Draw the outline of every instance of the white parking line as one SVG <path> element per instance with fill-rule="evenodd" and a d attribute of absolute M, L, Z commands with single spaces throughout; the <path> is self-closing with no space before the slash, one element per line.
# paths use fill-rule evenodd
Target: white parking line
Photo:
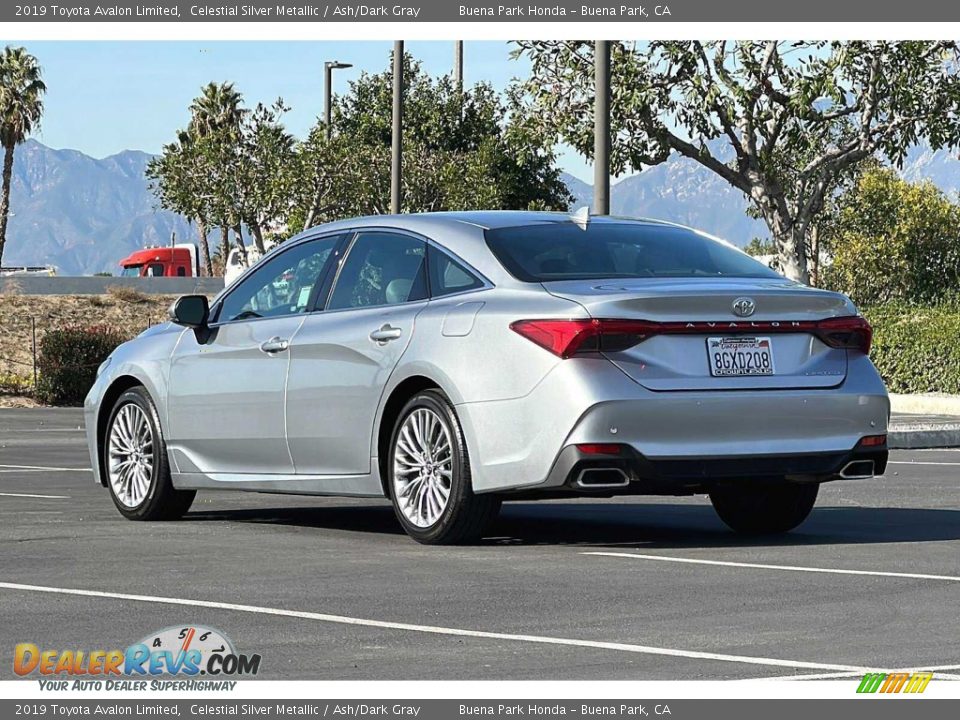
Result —
<path fill-rule="evenodd" d="M 52 495 L 36 494 L 12 493 L 0 492 L 0 496 L 7 497 L 35 498 L 56 499 L 70 499 L 70 496 Z"/>
<path fill-rule="evenodd" d="M 23 465 L 0 464 L 0 469 L 5 470 L 32 471 L 65 472 L 92 472 L 92 468 L 72 467 L 55 467 L 45 466 Z"/>
<path fill-rule="evenodd" d="M 745 678 L 741 681 L 764 680 L 788 681 L 799 680 L 814 680 L 833 679 L 854 678 L 860 676 L 859 672 L 832 672 L 830 673 L 802 674 L 783 676 L 766 676 L 758 678 Z M 889 673 L 933 672 L 936 679 L 960 680 L 960 675 L 948 673 L 943 671 L 960 669 L 960 665 L 953 665 L 931 666 L 924 667 L 918 666 L 885 670 Z"/>
<path fill-rule="evenodd" d="M 886 577 L 956 582 L 960 582 L 960 577 L 954 576 L 927 574 L 829 568 L 768 564 L 712 560 L 631 553 L 593 551 L 580 553 L 585 555 L 624 558 L 638 560 L 731 567 L 798 572 Z"/>
<path fill-rule="evenodd" d="M 30 428 L 9 427 L 0 429 L 10 432 L 25 433 L 27 432 L 54 433 L 84 433 L 85 431 L 81 428 Z"/>
<path fill-rule="evenodd" d="M 801 668 L 824 671 L 863 673 L 883 670 L 872 667 L 737 655 L 610 642 L 546 636 L 484 631 L 376 620 L 321 613 L 212 601 L 140 595 L 101 591 L 0 582 L 0 589 L 123 600 L 139 602 L 213 609 L 295 618 L 337 624 L 370 627 L 445 636 L 465 637 L 606 650 L 630 653 L 776 667 Z"/>
<path fill-rule="evenodd" d="M 960 462 L 949 462 L 927 461 L 888 461 L 888 465 L 922 465 L 945 466 L 960 466 Z"/>

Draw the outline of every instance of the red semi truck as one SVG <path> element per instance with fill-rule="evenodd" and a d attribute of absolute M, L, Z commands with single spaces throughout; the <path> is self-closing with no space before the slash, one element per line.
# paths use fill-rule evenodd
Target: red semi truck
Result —
<path fill-rule="evenodd" d="M 132 252 L 129 256 L 120 261 L 122 277 L 194 277 L 199 275 L 198 255 L 196 245 L 187 243 L 170 246 L 156 247 L 150 247 Z"/>

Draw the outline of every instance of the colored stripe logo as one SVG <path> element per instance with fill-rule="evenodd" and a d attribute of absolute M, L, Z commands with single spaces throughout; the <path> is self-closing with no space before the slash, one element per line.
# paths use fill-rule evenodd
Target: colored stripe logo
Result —
<path fill-rule="evenodd" d="M 861 693 L 907 693 L 914 694 L 923 693 L 932 678 L 933 673 L 928 672 L 924 673 L 869 673 L 864 676 L 856 692 Z"/>

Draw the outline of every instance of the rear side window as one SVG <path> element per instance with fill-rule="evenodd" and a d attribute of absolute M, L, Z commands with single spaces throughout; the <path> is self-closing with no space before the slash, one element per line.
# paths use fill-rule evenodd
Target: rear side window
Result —
<path fill-rule="evenodd" d="M 471 290 L 483 287 L 483 282 L 460 263 L 438 249 L 431 247 L 428 252 L 429 260 L 430 287 L 433 298 Z"/>
<path fill-rule="evenodd" d="M 399 304 L 426 298 L 425 242 L 409 236 L 384 232 L 360 233 L 351 247 L 337 279 L 327 309 L 331 310 Z"/>
<path fill-rule="evenodd" d="M 488 230 L 486 234 L 488 246 L 504 267 L 517 279 L 527 282 L 545 282 L 559 280 L 617 278 L 695 277 L 780 277 L 773 270 L 729 245 L 684 228 L 635 223 L 595 223 L 583 229 L 572 222 L 523 226 Z"/>

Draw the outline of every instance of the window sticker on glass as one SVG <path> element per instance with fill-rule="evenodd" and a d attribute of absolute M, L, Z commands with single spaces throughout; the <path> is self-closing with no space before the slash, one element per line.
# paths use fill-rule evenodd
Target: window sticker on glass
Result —
<path fill-rule="evenodd" d="M 313 287 L 307 286 L 300 289 L 298 299 L 296 304 L 297 308 L 305 308 L 308 302 L 310 294 Z"/>

